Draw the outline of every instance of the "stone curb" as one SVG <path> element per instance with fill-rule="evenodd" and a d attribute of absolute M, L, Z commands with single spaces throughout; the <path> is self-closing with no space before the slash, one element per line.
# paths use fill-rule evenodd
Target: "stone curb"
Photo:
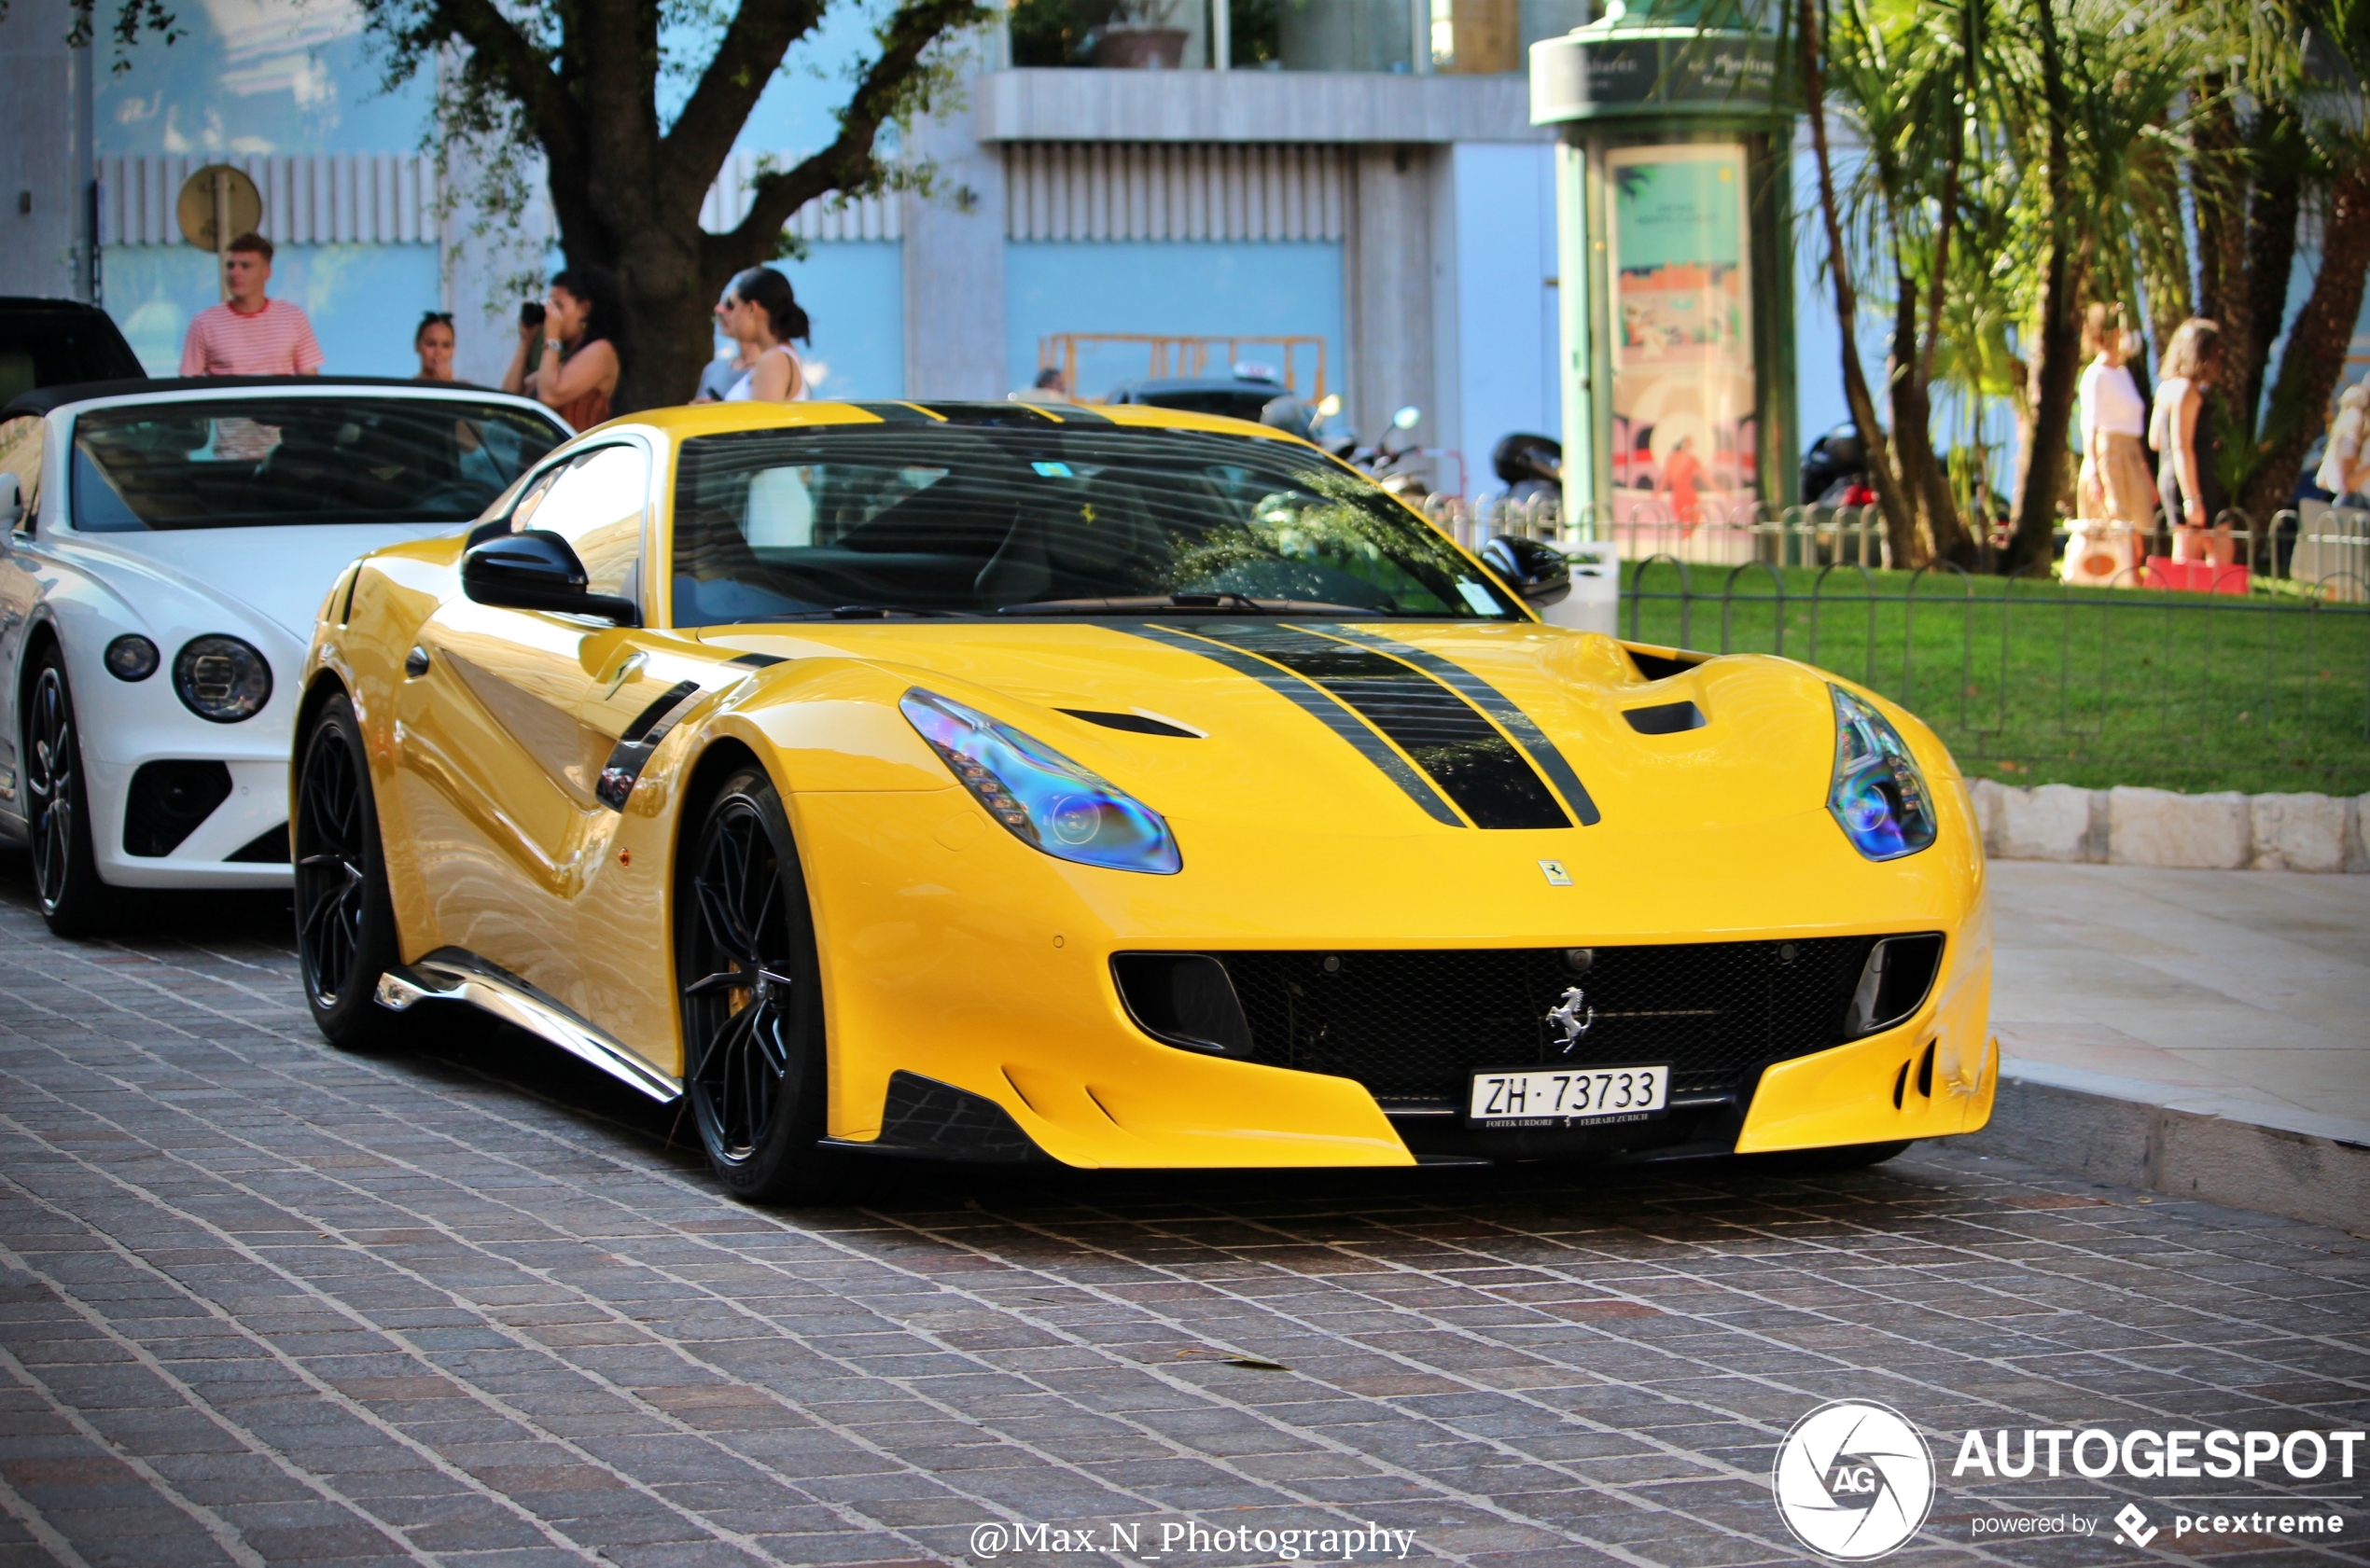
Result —
<path fill-rule="evenodd" d="M 1967 784 L 1987 852 L 1992 858 L 2210 869 L 2284 870 L 2328 873 L 2370 871 L 2370 797 L 2334 797 L 2319 794 L 2246 795 L 2235 792 L 2196 795 L 2130 785 L 2095 791 L 2059 784 L 2023 788 L 1978 778 Z"/>
<path fill-rule="evenodd" d="M 2214 1097 L 2196 1090 L 2012 1060 L 2004 1062 L 1991 1119 L 1983 1131 L 1953 1141 L 1973 1152 L 2006 1155 L 2070 1174 L 2332 1227 L 2356 1233 L 2370 1231 L 2370 1126 Z"/>

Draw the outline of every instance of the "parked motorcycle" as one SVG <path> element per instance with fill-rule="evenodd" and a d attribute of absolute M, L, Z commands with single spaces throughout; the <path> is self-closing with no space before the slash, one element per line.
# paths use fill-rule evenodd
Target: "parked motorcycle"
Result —
<path fill-rule="evenodd" d="M 1492 469 L 1505 486 L 1508 502 L 1526 502 L 1543 494 L 1561 496 L 1563 482 L 1561 445 L 1554 438 L 1533 433 L 1517 432 L 1507 435 L 1497 443 L 1492 451 Z"/>

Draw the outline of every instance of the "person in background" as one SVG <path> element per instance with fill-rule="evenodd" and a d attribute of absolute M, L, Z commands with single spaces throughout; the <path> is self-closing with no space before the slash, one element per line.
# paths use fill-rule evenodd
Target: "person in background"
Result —
<path fill-rule="evenodd" d="M 1661 492 L 1669 498 L 1673 519 L 1680 525 L 1683 534 L 1690 534 L 1706 519 L 1699 496 L 1698 486 L 1704 476 L 1703 464 L 1692 451 L 1692 437 L 1681 437 L 1671 450 L 1665 463 Z"/>
<path fill-rule="evenodd" d="M 2370 380 L 2347 387 L 2338 397 L 2339 412 L 2329 432 L 2324 456 L 2315 475 L 2315 484 L 2330 493 L 2332 507 L 2358 509 L 2370 506 Z"/>
<path fill-rule="evenodd" d="M 414 348 L 420 369 L 412 380 L 424 382 L 451 382 L 454 381 L 453 361 L 456 344 L 453 315 L 449 312 L 426 312 L 415 330 Z"/>
<path fill-rule="evenodd" d="M 698 403 L 722 400 L 726 392 L 753 363 L 747 356 L 747 346 L 732 338 L 724 324 L 734 306 L 735 297 L 729 283 L 712 311 L 718 333 L 723 333 L 732 343 L 731 353 L 713 358 L 703 369 L 692 401 Z"/>
<path fill-rule="evenodd" d="M 723 401 L 792 402 L 805 399 L 807 391 L 802 367 L 788 344 L 791 340 L 809 340 L 810 324 L 788 280 L 776 270 L 760 266 L 738 273 L 726 292 L 721 321 L 725 330 L 741 345 L 746 368 L 722 395 Z"/>
<path fill-rule="evenodd" d="M 294 303 L 267 298 L 274 248 L 269 241 L 252 231 L 231 240 L 220 265 L 229 299 L 198 312 L 187 330 L 180 368 L 181 376 L 317 375 L 324 359 L 305 313 Z"/>
<path fill-rule="evenodd" d="M 1008 401 L 1028 403 L 1063 403 L 1070 401 L 1063 371 L 1059 367 L 1046 367 L 1039 369 L 1031 388 L 1009 394 Z"/>
<path fill-rule="evenodd" d="M 2210 460 L 2209 432 L 2201 429 L 2204 397 L 2221 366 L 2220 326 L 2210 319 L 2193 317 L 2180 324 L 2166 349 L 2163 380 L 2157 384 L 2149 430 L 2150 443 L 2158 453 L 2157 486 L 2168 526 L 2174 531 L 2172 558 L 2176 562 L 2210 559 L 2226 565 L 2232 554 L 2226 525 L 2212 538 L 2208 532 L 2214 520 L 2208 506 L 2205 469 Z"/>
<path fill-rule="evenodd" d="M 2131 341 L 2120 320 L 2120 309 L 2094 303 L 2087 312 L 2083 338 L 2090 358 L 2079 385 L 2083 456 L 2080 495 L 2084 517 L 2126 521 L 2137 533 L 2152 533 L 2156 494 L 2142 442 L 2149 410 L 2127 363 Z"/>
<path fill-rule="evenodd" d="M 622 370 L 619 343 L 623 325 L 622 297 L 615 279 L 600 268 L 568 267 L 554 276 L 545 303 L 522 310 L 519 346 L 502 382 L 502 391 L 529 395 L 551 409 L 580 432 L 606 420 Z"/>

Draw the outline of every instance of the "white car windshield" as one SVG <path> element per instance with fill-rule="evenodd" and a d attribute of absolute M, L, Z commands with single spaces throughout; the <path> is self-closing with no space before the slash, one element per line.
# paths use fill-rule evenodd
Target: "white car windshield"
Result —
<path fill-rule="evenodd" d="M 90 410 L 76 418 L 71 500 L 73 526 L 82 532 L 132 532 L 279 525 L 397 522 L 458 523 L 473 520 L 526 468 L 566 438 L 565 431 L 530 410 L 478 397 L 302 396 L 147 404 Z"/>

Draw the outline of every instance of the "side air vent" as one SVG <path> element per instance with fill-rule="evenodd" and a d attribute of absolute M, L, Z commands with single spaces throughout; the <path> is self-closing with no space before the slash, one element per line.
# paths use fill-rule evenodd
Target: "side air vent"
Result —
<path fill-rule="evenodd" d="M 1846 1031 L 1847 1038 L 1859 1038 L 1895 1026 L 1918 1010 L 1933 985 L 1945 940 L 1939 933 L 1880 938 L 1870 951 L 1847 1012 Z"/>
<path fill-rule="evenodd" d="M 142 857 L 164 857 L 185 840 L 231 795 L 232 781 L 227 765 L 219 761 L 173 760 L 144 763 L 134 773 L 127 796 L 122 843 L 126 854 Z"/>
<path fill-rule="evenodd" d="M 1675 655 L 1659 653 L 1632 645 L 1623 644 L 1624 650 L 1647 681 L 1658 681 L 1685 673 L 1706 660 L 1709 656 L 1697 654 L 1682 654 Z"/>
<path fill-rule="evenodd" d="M 1198 732 L 1140 714 L 1063 708 L 1058 711 L 1089 723 L 1118 730 L 1174 738 L 1203 738 Z"/>
<path fill-rule="evenodd" d="M 1250 1056 L 1253 1045 L 1249 1025 L 1226 968 L 1214 957 L 1193 954 L 1131 953 L 1113 956 L 1112 969 L 1118 991 L 1132 1018 L 1147 1033 L 1166 1043 L 1204 1052 L 1240 1057 Z"/>
<path fill-rule="evenodd" d="M 1624 710 L 1624 718 L 1636 732 L 1648 735 L 1666 735 L 1684 732 L 1704 728 L 1708 721 L 1701 709 L 1691 700 L 1675 702 Z"/>

